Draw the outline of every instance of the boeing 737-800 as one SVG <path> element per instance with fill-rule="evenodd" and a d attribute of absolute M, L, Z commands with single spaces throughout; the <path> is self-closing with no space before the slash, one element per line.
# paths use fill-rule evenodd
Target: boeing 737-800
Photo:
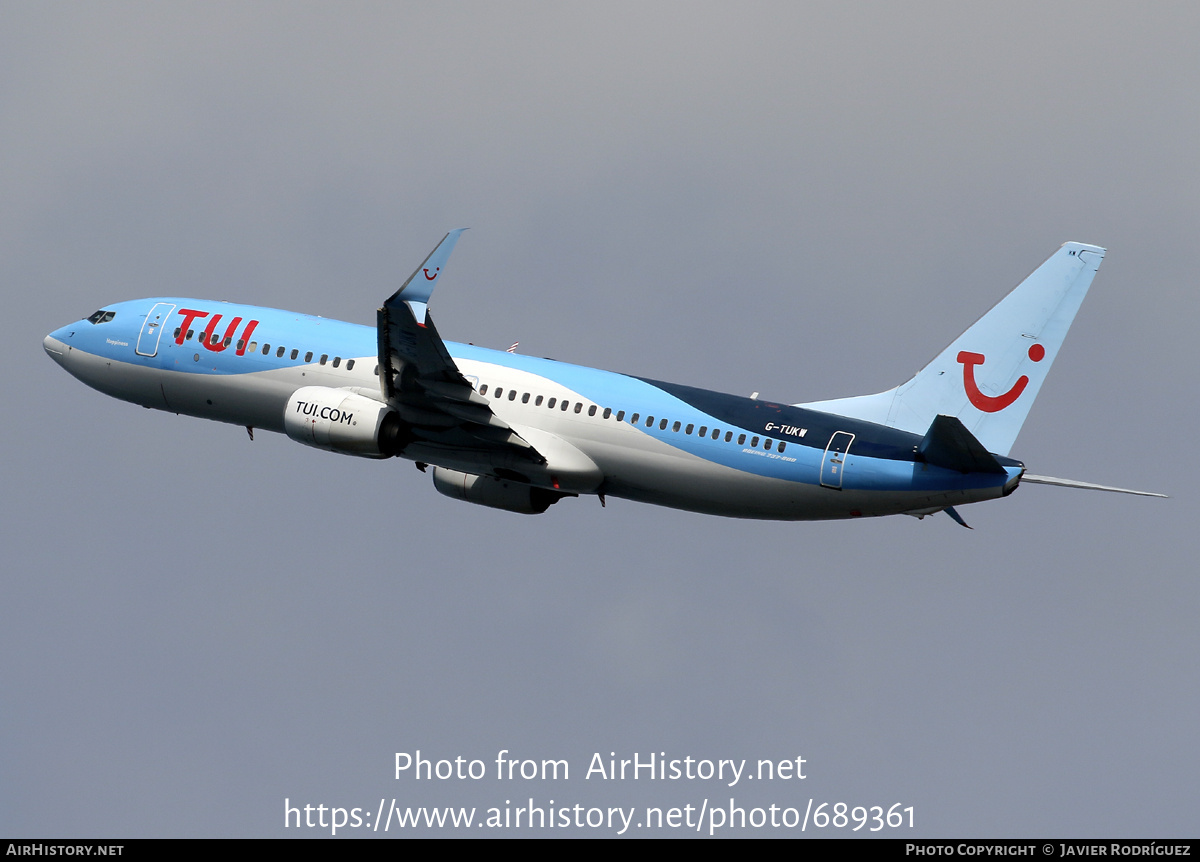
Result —
<path fill-rule="evenodd" d="M 793 520 L 946 512 L 963 524 L 954 506 L 1010 495 L 1022 481 L 1145 493 L 1032 475 L 1007 455 L 1106 252 L 1100 247 L 1068 242 L 906 384 L 876 395 L 792 405 L 742 397 L 442 340 L 426 308 L 462 229 L 451 231 L 379 311 L 375 328 L 279 310 L 207 300 L 167 297 L 118 302 L 44 337 L 45 352 L 77 378 L 101 392 L 151 408 L 287 434 L 302 445 L 379 460 L 400 455 L 431 471 L 436 490 L 453 497 L 514 512 L 540 513 L 565 496 L 610 496 L 723 516 Z"/>

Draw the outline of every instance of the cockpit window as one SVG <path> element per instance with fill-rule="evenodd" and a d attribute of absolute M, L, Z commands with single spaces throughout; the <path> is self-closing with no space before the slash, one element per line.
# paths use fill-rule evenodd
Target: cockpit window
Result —
<path fill-rule="evenodd" d="M 102 309 L 87 318 L 88 321 L 93 324 L 107 323 L 113 320 L 115 316 L 115 311 L 107 311 Z"/>

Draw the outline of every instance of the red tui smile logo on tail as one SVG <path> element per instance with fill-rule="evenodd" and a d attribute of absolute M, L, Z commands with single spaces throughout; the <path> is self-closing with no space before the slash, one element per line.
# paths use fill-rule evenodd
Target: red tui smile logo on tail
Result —
<path fill-rule="evenodd" d="M 994 413 L 1004 409 L 1012 404 L 1023 392 L 1029 382 L 1029 377 L 1021 375 L 1011 388 L 1001 395 L 993 397 L 983 394 L 975 381 L 974 367 L 985 362 L 984 355 L 966 351 L 960 351 L 956 360 L 963 365 L 964 388 L 972 405 L 983 412 Z M 1039 344 L 1034 344 L 1029 348 L 1028 355 L 1033 362 L 1039 362 L 1045 357 L 1045 348 Z"/>

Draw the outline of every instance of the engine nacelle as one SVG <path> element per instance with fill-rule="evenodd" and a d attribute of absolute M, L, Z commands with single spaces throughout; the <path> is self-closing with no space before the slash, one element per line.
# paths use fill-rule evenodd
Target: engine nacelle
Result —
<path fill-rule="evenodd" d="M 539 514 L 545 512 L 548 507 L 566 495 L 553 491 L 513 481 L 466 473 L 436 466 L 433 470 L 433 481 L 436 489 L 446 496 L 485 506 L 526 514 Z"/>
<path fill-rule="evenodd" d="M 284 424 L 287 436 L 302 444 L 329 451 L 370 458 L 385 458 L 400 454 L 407 442 L 406 427 L 396 412 L 383 403 L 346 390 L 327 387 L 312 386 L 299 388 L 291 396 L 285 409 Z"/>

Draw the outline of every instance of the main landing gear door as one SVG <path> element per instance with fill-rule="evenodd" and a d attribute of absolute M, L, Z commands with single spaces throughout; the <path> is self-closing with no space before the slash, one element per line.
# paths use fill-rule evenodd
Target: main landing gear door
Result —
<path fill-rule="evenodd" d="M 820 481 L 822 486 L 840 490 L 842 488 L 844 463 L 849 449 L 855 435 L 849 432 L 837 431 L 831 438 L 825 450 L 821 466 Z"/>
<path fill-rule="evenodd" d="M 175 308 L 175 304 L 165 303 L 156 303 L 148 314 L 139 335 L 135 353 L 143 356 L 152 357 L 156 355 L 163 328 L 171 312 Z"/>

